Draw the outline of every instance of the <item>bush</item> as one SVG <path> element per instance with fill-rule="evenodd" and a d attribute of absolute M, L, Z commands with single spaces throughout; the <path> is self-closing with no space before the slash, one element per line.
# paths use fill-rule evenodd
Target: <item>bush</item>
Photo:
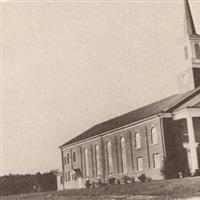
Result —
<path fill-rule="evenodd" d="M 145 182 L 147 178 L 145 174 L 141 174 L 138 178 L 141 182 Z"/>
<path fill-rule="evenodd" d="M 95 187 L 98 187 L 103 185 L 101 181 L 101 178 L 97 178 L 94 183 Z"/>
<path fill-rule="evenodd" d="M 131 183 L 135 183 L 135 178 L 133 177 L 130 178 Z"/>
<path fill-rule="evenodd" d="M 114 183 L 119 185 L 120 184 L 120 180 L 118 179 L 117 179 L 114 181 L 116 182 Z"/>
<path fill-rule="evenodd" d="M 178 178 L 178 174 L 174 163 L 175 163 L 175 158 L 169 158 L 171 159 L 164 158 L 163 163 L 163 165 L 160 171 L 161 171 L 161 173 L 164 177 L 165 179 Z"/>
<path fill-rule="evenodd" d="M 151 180 L 151 178 L 146 176 L 145 174 L 141 174 L 138 178 L 141 182 L 150 182 Z"/>
<path fill-rule="evenodd" d="M 114 177 L 110 177 L 108 180 L 109 184 L 112 185 L 115 183 L 116 178 Z"/>
<path fill-rule="evenodd" d="M 92 184 L 91 184 L 94 189 L 95 186 L 95 182 L 93 181 L 92 180 Z"/>
<path fill-rule="evenodd" d="M 180 178 L 180 172 L 182 177 L 187 177 L 191 176 L 188 165 L 189 164 L 185 161 L 186 159 L 183 152 L 183 158 L 176 159 L 178 158 L 174 156 L 175 157 L 171 156 L 171 157 L 167 159 L 166 156 L 163 161 L 163 165 L 160 171 L 161 171 L 161 173 L 164 177 L 165 179 Z M 198 172 L 197 173 L 198 175 Z"/>
<path fill-rule="evenodd" d="M 92 184 L 91 185 L 90 180 L 86 180 L 85 185 L 87 188 L 91 188 L 90 187 Z"/>
<path fill-rule="evenodd" d="M 150 182 L 152 179 L 149 177 L 148 176 L 146 182 Z"/>
<path fill-rule="evenodd" d="M 125 184 L 128 184 L 126 183 L 130 182 L 130 177 L 126 175 L 125 175 L 121 178 L 123 179 Z"/>
<path fill-rule="evenodd" d="M 128 184 L 128 183 L 132 183 L 132 181 L 136 180 L 133 178 L 135 177 L 129 177 L 128 175 L 124 175 L 121 179 L 123 183 Z M 135 180 L 133 180 L 133 179 L 134 179 Z"/>

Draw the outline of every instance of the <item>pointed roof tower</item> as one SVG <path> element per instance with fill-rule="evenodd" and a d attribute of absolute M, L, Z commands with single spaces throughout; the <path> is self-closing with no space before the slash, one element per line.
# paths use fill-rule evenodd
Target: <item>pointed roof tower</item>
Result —
<path fill-rule="evenodd" d="M 192 15 L 190 7 L 188 0 L 184 0 L 185 4 L 185 33 L 190 36 L 193 35 L 198 35 L 196 32 L 196 31 Z"/>
<path fill-rule="evenodd" d="M 196 31 L 190 7 L 188 0 L 184 0 L 185 19 L 184 28 L 184 37 L 181 43 L 181 47 L 184 53 L 184 57 L 185 65 L 184 63 L 185 69 L 187 66 L 187 70 L 185 70 L 178 75 L 178 89 L 180 94 L 194 89 L 198 87 L 200 87 L 200 36 Z"/>

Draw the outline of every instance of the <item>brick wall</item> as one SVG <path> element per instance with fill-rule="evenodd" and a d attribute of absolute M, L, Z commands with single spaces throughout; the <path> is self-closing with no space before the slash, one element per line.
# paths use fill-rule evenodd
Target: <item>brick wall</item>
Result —
<path fill-rule="evenodd" d="M 161 179 L 160 169 L 155 169 L 154 166 L 153 154 L 160 154 L 160 162 L 162 166 L 162 163 L 164 152 L 163 153 L 162 129 L 160 121 L 160 118 L 157 117 L 148 121 L 132 126 L 128 128 L 111 133 L 88 141 L 75 146 L 72 146 L 63 150 L 63 162 L 68 153 L 70 158 L 68 163 L 64 163 L 64 167 L 65 175 L 69 170 L 72 174 L 73 169 L 80 169 L 83 177 L 83 183 L 87 179 L 85 166 L 86 160 L 84 154 L 84 149 L 87 148 L 88 149 L 89 165 L 89 180 L 96 180 L 96 166 L 95 145 L 99 145 L 100 171 L 100 177 L 102 182 L 107 181 L 109 176 L 108 169 L 107 146 L 107 142 L 110 141 L 112 145 L 112 157 L 113 167 L 112 176 L 120 177 L 124 175 L 122 172 L 122 157 L 120 140 L 123 136 L 125 140 L 126 153 L 127 167 L 127 174 L 136 178 L 141 174 L 144 173 L 148 176 L 154 179 Z M 65 176 L 65 188 L 74 188 L 78 187 L 78 180 L 73 180 L 67 181 Z M 151 131 L 152 127 L 156 128 L 158 137 L 158 144 L 152 144 L 151 137 Z M 138 132 L 141 134 L 141 148 L 136 149 L 135 144 L 135 133 Z M 137 158 L 142 156 L 143 160 L 143 170 L 139 172 L 137 168 Z M 76 162 L 73 162 L 72 156 L 74 151 L 76 154 Z"/>

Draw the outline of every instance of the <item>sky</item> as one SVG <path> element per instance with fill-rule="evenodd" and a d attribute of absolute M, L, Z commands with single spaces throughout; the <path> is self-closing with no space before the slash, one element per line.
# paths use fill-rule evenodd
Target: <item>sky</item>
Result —
<path fill-rule="evenodd" d="M 42 172 L 46 172 L 57 169 L 61 169 L 61 158 L 59 146 L 96 124 L 166 97 L 177 93 L 176 78 L 178 73 L 184 70 L 185 64 L 183 57 L 183 48 L 179 41 L 184 34 L 183 1 L 95 1 L 91 2 L 81 1 L 76 2 L 68 1 L 53 1 L 49 2 L 45 1 L 4 2 L 2 6 L 2 45 L 2 118 L 1 128 L 2 132 L 1 143 L 1 174 L 20 174 Z M 190 3 L 196 27 L 200 34 L 200 1 L 191 0 Z"/>

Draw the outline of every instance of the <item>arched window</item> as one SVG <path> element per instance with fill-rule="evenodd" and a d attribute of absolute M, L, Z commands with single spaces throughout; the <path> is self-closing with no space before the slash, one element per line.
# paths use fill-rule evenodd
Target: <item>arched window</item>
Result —
<path fill-rule="evenodd" d="M 84 158 L 85 162 L 85 173 L 86 177 L 89 177 L 89 153 L 87 148 L 85 148 L 84 152 L 84 156 L 85 160 Z"/>
<path fill-rule="evenodd" d="M 199 59 L 200 59 L 200 46 L 197 42 L 194 46 L 195 50 L 196 58 Z"/>
<path fill-rule="evenodd" d="M 158 142 L 158 136 L 157 129 L 153 127 L 151 130 L 151 143 L 153 144 L 157 144 Z"/>
<path fill-rule="evenodd" d="M 121 137 L 120 142 L 121 151 L 122 165 L 122 173 L 127 173 L 127 163 L 126 150 L 126 146 L 124 137 Z"/>
<path fill-rule="evenodd" d="M 96 167 L 96 177 L 100 175 L 100 157 L 99 146 L 97 145 L 95 145 L 95 153 Z"/>
<path fill-rule="evenodd" d="M 107 154 L 108 168 L 108 174 L 112 174 L 113 167 L 112 158 L 112 146 L 110 141 L 108 141 L 107 144 Z"/>
<path fill-rule="evenodd" d="M 185 55 L 185 59 L 188 59 L 189 55 L 188 54 L 188 49 L 186 45 L 184 49 Z"/>
<path fill-rule="evenodd" d="M 141 137 L 139 132 L 138 131 L 135 135 L 135 147 L 137 148 L 141 148 Z"/>

